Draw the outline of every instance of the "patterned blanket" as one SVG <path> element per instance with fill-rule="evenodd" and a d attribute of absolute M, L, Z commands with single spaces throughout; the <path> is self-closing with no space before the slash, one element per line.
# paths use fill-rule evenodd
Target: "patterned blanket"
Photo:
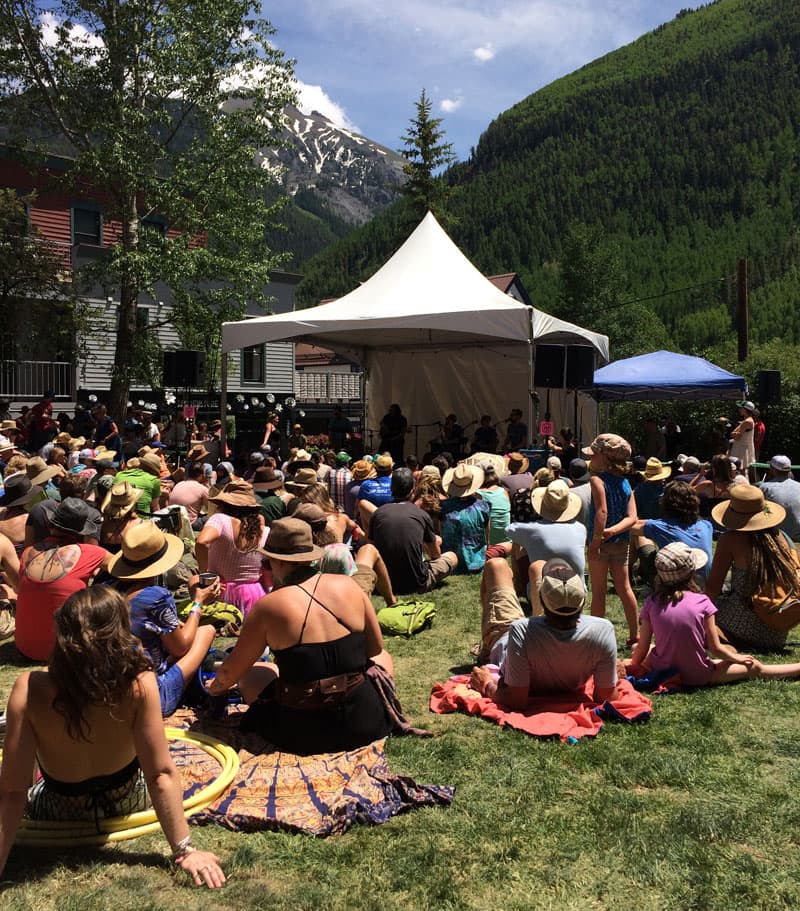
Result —
<path fill-rule="evenodd" d="M 430 697 L 430 711 L 442 714 L 458 711 L 479 716 L 488 721 L 522 731 L 536 737 L 549 738 L 558 737 L 564 742 L 573 743 L 586 736 L 595 736 L 602 730 L 604 720 L 610 720 L 631 723 L 649 720 L 652 708 L 651 700 L 636 691 L 626 679 L 618 683 L 619 698 L 599 705 L 592 700 L 587 685 L 587 691 L 579 695 L 552 695 L 531 697 L 525 712 L 509 711 L 469 687 L 469 675 L 457 675 L 442 683 L 435 684 Z"/>
<path fill-rule="evenodd" d="M 235 831 L 253 831 L 282 829 L 322 836 L 342 833 L 355 823 L 380 824 L 400 813 L 422 806 L 448 806 L 454 798 L 454 787 L 419 785 L 409 777 L 393 774 L 389 769 L 382 740 L 353 751 L 303 756 L 278 751 L 254 735 L 241 736 L 234 719 L 227 722 L 198 721 L 190 710 L 182 710 L 168 720 L 171 725 L 187 727 L 225 741 L 238 750 L 241 766 L 231 786 L 211 805 L 190 819 L 193 825 L 217 824 Z M 208 783 L 220 771 L 217 762 L 190 744 L 175 742 L 170 749 L 183 779 L 185 796 Z"/>

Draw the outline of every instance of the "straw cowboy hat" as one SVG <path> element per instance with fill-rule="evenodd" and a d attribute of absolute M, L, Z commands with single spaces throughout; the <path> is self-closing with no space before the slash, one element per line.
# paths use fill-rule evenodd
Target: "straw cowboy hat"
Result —
<path fill-rule="evenodd" d="M 520 453 L 518 452 L 513 452 L 508 455 L 508 471 L 512 474 L 519 474 L 524 473 L 528 470 L 529 464 L 529 460 Z"/>
<path fill-rule="evenodd" d="M 191 448 L 187 454 L 186 459 L 187 462 L 206 461 L 209 457 L 209 453 L 202 444 L 197 444 Z"/>
<path fill-rule="evenodd" d="M 671 470 L 669 466 L 663 464 L 658 458 L 652 457 L 647 459 L 646 465 L 644 471 L 640 472 L 645 481 L 658 481 L 663 480 L 670 476 Z"/>
<path fill-rule="evenodd" d="M 117 578 L 128 579 L 139 579 L 157 576 L 172 568 L 180 561 L 184 551 L 183 542 L 176 536 L 162 532 L 156 525 L 150 522 L 143 522 L 128 529 L 122 536 L 121 550 L 112 560 L 109 566 L 109 572 Z"/>
<path fill-rule="evenodd" d="M 4 433 L 8 431 L 13 431 L 18 432 L 19 428 L 17 425 L 15 420 L 10 419 L 8 420 L 3 420 L 0 424 L 0 433 Z"/>
<path fill-rule="evenodd" d="M 69 446 L 69 451 L 72 452 L 81 450 L 85 447 L 86 443 L 86 438 L 82 436 L 80 437 L 74 438 L 70 441 Z"/>
<path fill-rule="evenodd" d="M 43 458 L 37 456 L 28 460 L 26 464 L 26 473 L 32 485 L 41 486 L 54 477 L 65 474 L 64 469 L 58 465 L 47 465 Z"/>
<path fill-rule="evenodd" d="M 474 494 L 482 485 L 484 481 L 484 470 L 477 466 L 460 463 L 454 468 L 449 469 L 445 472 L 442 482 L 443 488 L 448 497 L 455 497 L 462 498 Z"/>
<path fill-rule="evenodd" d="M 504 458 L 500 455 L 496 454 L 481 452 L 471 454 L 468 458 L 464 460 L 464 464 L 476 465 L 484 468 L 487 464 L 493 467 L 498 477 L 503 477 L 509 475 L 509 469 Z"/>
<path fill-rule="evenodd" d="M 273 521 L 270 527 L 269 535 L 264 548 L 258 551 L 266 557 L 287 562 L 311 562 L 321 559 L 325 553 L 324 548 L 313 545 L 311 525 L 307 522 L 297 518 L 285 518 Z"/>
<path fill-rule="evenodd" d="M 264 491 L 277 489 L 283 486 L 283 475 L 279 472 L 272 468 L 261 466 L 255 470 L 252 482 L 254 491 Z"/>
<path fill-rule="evenodd" d="M 120 518 L 131 512 L 144 491 L 126 482 L 121 482 L 113 485 L 102 503 L 101 510 L 104 516 L 114 519 Z"/>
<path fill-rule="evenodd" d="M 742 531 L 759 531 L 775 527 L 781 524 L 786 515 L 785 509 L 777 503 L 765 500 L 764 494 L 759 488 L 749 485 L 738 485 L 730 488 L 730 499 L 722 502 L 713 507 L 711 511 L 714 521 L 729 530 Z"/>
<path fill-rule="evenodd" d="M 579 497 L 571 493 L 565 481 L 561 480 L 555 480 L 545 487 L 533 489 L 531 493 L 531 503 L 535 511 L 544 519 L 548 521 L 561 523 L 574 520 L 580 512 L 582 507 L 582 502 Z"/>
<path fill-rule="evenodd" d="M 285 482 L 286 489 L 290 492 L 295 493 L 303 492 L 308 488 L 314 486 L 319 483 L 315 469 L 311 468 L 299 468 L 296 472 L 293 478 Z"/>
<path fill-rule="evenodd" d="M 351 469 L 351 473 L 353 481 L 362 481 L 375 476 L 375 470 L 372 464 L 362 459 L 352 464 Z"/>
<path fill-rule="evenodd" d="M 56 445 L 63 446 L 68 446 L 72 439 L 71 435 L 67 432 L 59 432 L 54 441 Z"/>
<path fill-rule="evenodd" d="M 209 497 L 209 501 L 225 503 L 237 507 L 259 507 L 259 503 L 256 499 L 254 494 L 253 487 L 250 483 L 238 478 L 231 478 L 228 482 L 223 490 L 213 496 Z"/>

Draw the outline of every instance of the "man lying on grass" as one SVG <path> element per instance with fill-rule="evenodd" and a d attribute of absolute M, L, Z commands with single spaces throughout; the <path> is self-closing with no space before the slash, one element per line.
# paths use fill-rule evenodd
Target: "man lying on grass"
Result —
<path fill-rule="evenodd" d="M 543 568 L 539 596 L 544 613 L 541 617 L 525 618 L 518 603 L 519 616 L 492 646 L 491 659 L 500 665 L 500 681 L 496 684 L 486 666 L 473 668 L 469 686 L 495 702 L 516 710 L 524 709 L 531 695 L 583 692 L 590 677 L 594 679 L 593 699 L 599 703 L 617 697 L 617 649 L 613 626 L 607 619 L 582 615 L 586 595 L 581 578 L 566 561 L 556 558 L 548 561 Z M 506 599 L 514 597 L 511 571 L 505 563 L 508 578 L 503 585 L 502 566 L 494 567 L 496 588 L 503 592 Z M 490 561 L 499 564 L 505 561 Z"/>

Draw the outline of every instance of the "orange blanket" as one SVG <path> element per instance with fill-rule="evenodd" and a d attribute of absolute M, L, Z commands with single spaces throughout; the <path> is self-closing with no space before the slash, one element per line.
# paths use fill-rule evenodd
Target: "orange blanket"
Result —
<path fill-rule="evenodd" d="M 651 715 L 652 707 L 651 700 L 635 690 L 627 680 L 619 680 L 619 698 L 599 705 L 591 699 L 591 680 L 584 694 L 532 696 L 525 711 L 509 711 L 470 688 L 468 675 L 457 675 L 442 683 L 434 684 L 429 705 L 431 711 L 442 714 L 459 711 L 484 718 L 501 726 L 507 726 L 537 737 L 558 737 L 564 742 L 572 743 L 586 736 L 596 736 L 602 728 L 605 719 L 629 723 L 648 721 Z"/>

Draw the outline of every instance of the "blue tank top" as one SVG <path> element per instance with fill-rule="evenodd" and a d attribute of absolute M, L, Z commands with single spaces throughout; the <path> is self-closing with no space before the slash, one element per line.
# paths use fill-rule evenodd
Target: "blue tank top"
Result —
<path fill-rule="evenodd" d="M 607 506 L 607 513 L 606 528 L 613 526 L 626 517 L 627 513 L 629 500 L 632 494 L 631 488 L 627 478 L 608 472 L 601 472 L 598 476 L 604 484 Z M 596 510 L 593 497 L 590 503 L 588 529 L 593 530 Z M 629 541 L 630 537 L 629 530 L 606 540 L 610 542 Z"/>

